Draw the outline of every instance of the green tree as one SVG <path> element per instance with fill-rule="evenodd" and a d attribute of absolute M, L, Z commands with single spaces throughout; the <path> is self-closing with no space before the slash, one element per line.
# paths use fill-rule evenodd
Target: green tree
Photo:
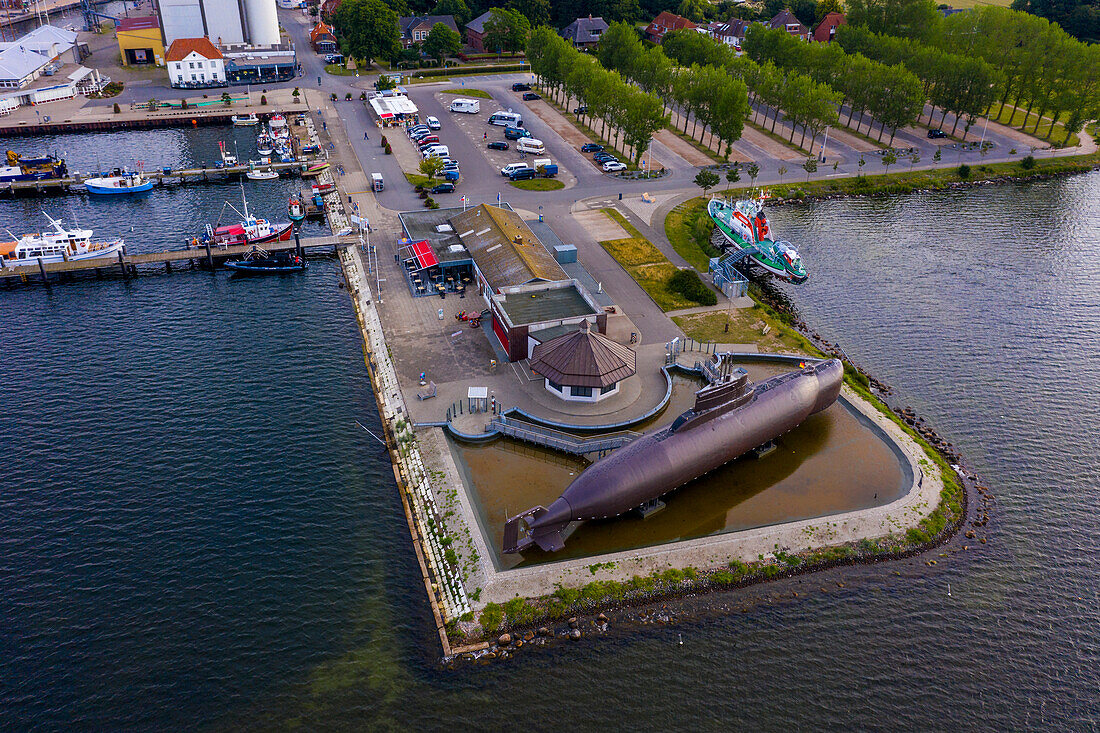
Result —
<path fill-rule="evenodd" d="M 752 161 L 746 169 L 750 177 L 750 187 L 755 187 L 755 181 L 758 176 L 760 172 L 760 166 L 756 163 Z"/>
<path fill-rule="evenodd" d="M 498 8 L 490 8 L 491 16 L 484 24 L 485 32 L 483 38 L 483 42 L 486 49 L 500 53 L 505 51 L 510 52 L 517 52 L 525 48 L 531 29 L 531 24 L 523 14 L 513 10 Z"/>
<path fill-rule="evenodd" d="M 460 35 L 443 23 L 435 23 L 422 45 L 423 51 L 441 63 L 446 56 L 456 54 L 461 50 L 462 44 Z"/>
<path fill-rule="evenodd" d="M 221 100 L 225 106 L 232 106 L 233 100 L 231 96 L 228 92 L 224 92 L 221 97 Z M 156 109 L 156 102 L 154 99 L 151 104 L 151 108 Z"/>
<path fill-rule="evenodd" d="M 788 171 L 788 169 L 785 165 L 781 165 L 778 169 L 777 172 L 780 178 L 781 184 L 783 178 Z"/>
<path fill-rule="evenodd" d="M 704 20 L 709 6 L 705 0 L 681 0 L 676 12 L 677 14 L 696 22 Z"/>
<path fill-rule="evenodd" d="M 343 37 L 348 55 L 369 61 L 378 58 L 390 60 L 396 57 L 400 51 L 399 34 L 397 28 L 397 13 L 381 0 L 344 0 L 333 14 L 332 20 L 334 25 Z"/>
<path fill-rule="evenodd" d="M 943 16 L 939 11 L 936 3 L 931 0 L 847 0 L 848 13 L 847 18 L 850 25 L 865 26 L 873 32 L 913 39 L 925 42 L 932 42 L 939 38 L 943 24 Z"/>
<path fill-rule="evenodd" d="M 940 163 L 942 159 L 942 151 L 938 146 L 933 155 L 933 159 L 934 163 Z"/>
<path fill-rule="evenodd" d="M 462 28 L 473 18 L 470 9 L 465 0 L 439 0 L 432 12 L 435 15 L 452 15 L 458 28 Z"/>
<path fill-rule="evenodd" d="M 740 179 L 740 173 L 739 168 L 735 166 L 727 171 L 725 175 L 728 184 L 726 190 L 729 191 L 733 184 L 738 182 Z"/>
<path fill-rule="evenodd" d="M 419 167 L 420 172 L 427 177 L 430 183 L 442 170 L 444 163 L 440 158 L 429 158 L 420 162 Z"/>
<path fill-rule="evenodd" d="M 861 175 L 862 168 L 866 163 L 866 161 L 862 154 L 861 154 L 859 159 L 857 163 L 857 175 Z"/>
<path fill-rule="evenodd" d="M 720 179 L 718 175 L 712 171 L 708 170 L 701 170 L 694 179 L 694 183 L 703 189 L 705 197 L 709 189 L 717 185 Z"/>
<path fill-rule="evenodd" d="M 815 16 L 816 21 L 819 22 L 830 12 L 844 13 L 844 9 L 840 0 L 818 0 L 816 5 Z"/>
<path fill-rule="evenodd" d="M 915 165 L 919 163 L 921 159 L 919 153 L 915 153 L 910 156 L 911 172 L 915 166 Z"/>
<path fill-rule="evenodd" d="M 816 157 L 810 155 L 802 165 L 807 174 L 806 181 L 809 182 L 810 175 L 814 173 L 818 170 L 818 162 Z"/>
<path fill-rule="evenodd" d="M 881 159 L 882 164 L 884 165 L 886 174 L 888 174 L 889 168 L 891 165 L 896 164 L 898 159 L 896 152 L 892 149 L 888 149 L 882 154 Z"/>

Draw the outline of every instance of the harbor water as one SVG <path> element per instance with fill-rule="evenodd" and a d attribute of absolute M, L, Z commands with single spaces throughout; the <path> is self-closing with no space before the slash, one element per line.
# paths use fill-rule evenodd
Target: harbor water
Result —
<path fill-rule="evenodd" d="M 997 497 L 986 543 L 927 567 L 921 558 L 832 572 L 705 598 L 704 602 L 749 610 L 682 619 L 673 626 L 613 624 L 607 636 L 531 650 L 504 664 L 447 671 L 437 665 L 439 649 L 387 456 L 356 421 L 377 432 L 377 419 L 353 314 L 334 262 L 317 259 L 305 275 L 252 280 L 202 272 L 0 289 L 0 433 L 5 439 L 0 520 L 0 729 L 487 729 L 522 723 L 535 730 L 619 728 L 638 723 L 660 729 L 1088 729 L 1100 723 L 1100 594 L 1097 589 L 1100 487 L 1100 360 L 1100 174 L 1058 180 L 875 200 L 834 201 L 771 211 L 777 229 L 801 248 L 811 281 L 786 292 L 806 319 L 884 381 L 960 448 Z M 151 247 L 180 241 L 218 211 L 234 186 L 193 187 L 105 205 L 78 197 L 0 202 L 0 224 L 28 231 L 39 208 L 76 214 L 80 224 Z M 250 208 L 285 211 L 288 182 L 248 187 Z M 162 156 L 193 155 L 219 131 L 196 130 Z"/>

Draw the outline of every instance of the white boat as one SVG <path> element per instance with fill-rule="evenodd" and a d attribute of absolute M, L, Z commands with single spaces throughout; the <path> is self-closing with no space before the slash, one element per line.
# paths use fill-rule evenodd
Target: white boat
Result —
<path fill-rule="evenodd" d="M 53 227 L 54 231 L 26 234 L 14 241 L 0 243 L 0 267 L 12 267 L 38 265 L 39 259 L 44 264 L 112 257 L 123 248 L 125 242 L 121 238 L 100 242 L 91 242 L 92 230 L 84 229 L 65 229 L 61 221 L 44 214 Z"/>
<path fill-rule="evenodd" d="M 252 112 L 246 115 L 234 115 L 232 118 L 232 122 L 234 126 L 251 126 L 259 124 L 260 120 L 258 116 Z"/>
<path fill-rule="evenodd" d="M 273 180 L 279 178 L 279 173 L 271 168 L 257 168 L 255 169 L 251 169 L 246 173 L 246 177 L 251 180 Z"/>
<path fill-rule="evenodd" d="M 268 126 L 273 136 L 284 132 L 288 132 L 287 127 L 287 121 L 283 115 L 276 113 L 268 120 Z"/>
<path fill-rule="evenodd" d="M 262 132 L 257 138 L 257 148 L 258 154 L 262 157 L 273 155 L 275 140 L 265 132 Z"/>
<path fill-rule="evenodd" d="M 89 194 L 128 194 L 148 191 L 154 187 L 154 181 L 146 179 L 141 172 L 135 172 L 103 177 L 85 179 L 84 184 Z"/>
<path fill-rule="evenodd" d="M 235 166 L 238 164 L 238 160 L 236 156 L 227 152 L 226 146 L 224 141 L 219 141 L 219 150 L 223 166 Z"/>

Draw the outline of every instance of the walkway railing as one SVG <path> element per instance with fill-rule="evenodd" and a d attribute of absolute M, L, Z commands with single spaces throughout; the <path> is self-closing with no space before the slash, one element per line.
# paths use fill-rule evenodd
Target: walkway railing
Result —
<path fill-rule="evenodd" d="M 638 433 L 630 431 L 624 431 L 587 439 L 547 427 L 510 419 L 505 416 L 499 416 L 492 419 L 486 429 L 487 432 L 494 431 L 521 441 L 533 443 L 575 455 L 581 455 L 589 453 L 602 453 L 616 449 L 640 437 Z"/>

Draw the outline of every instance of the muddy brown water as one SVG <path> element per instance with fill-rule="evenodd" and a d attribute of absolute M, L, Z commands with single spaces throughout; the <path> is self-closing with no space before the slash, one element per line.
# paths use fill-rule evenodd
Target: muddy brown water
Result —
<path fill-rule="evenodd" d="M 827 516 L 889 503 L 902 495 L 911 482 L 911 473 L 896 450 L 872 424 L 849 404 L 840 401 L 776 440 L 776 449 L 759 458 L 749 453 L 663 497 L 667 507 L 645 519 L 632 512 L 615 519 L 581 524 L 568 538 L 564 550 L 549 554 L 536 549 L 516 556 L 500 553 L 506 519 L 534 505 L 548 506 L 588 464 L 585 460 L 504 438 L 482 446 L 452 442 L 454 456 L 477 504 L 479 522 L 500 569 L 584 557 L 768 525 Z M 667 424 L 692 404 L 699 379 L 675 374 L 669 407 L 646 428 L 647 432 Z M 745 364 L 753 381 L 791 370 L 783 364 Z"/>

